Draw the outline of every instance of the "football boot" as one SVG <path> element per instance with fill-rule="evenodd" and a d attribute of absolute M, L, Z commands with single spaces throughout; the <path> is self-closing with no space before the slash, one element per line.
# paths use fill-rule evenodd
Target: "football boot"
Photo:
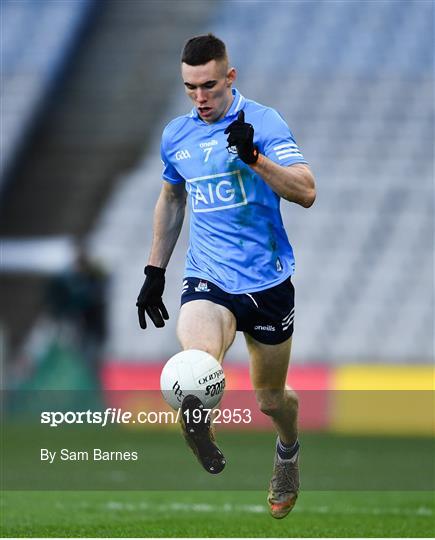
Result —
<path fill-rule="evenodd" d="M 204 410 L 204 406 L 199 398 L 193 395 L 187 395 L 183 400 L 181 408 L 181 424 L 184 437 L 187 443 L 205 470 L 211 474 L 218 474 L 223 470 L 226 464 L 225 457 L 215 443 L 215 439 L 210 417 L 210 410 Z M 195 412 L 199 409 L 200 413 Z"/>
<path fill-rule="evenodd" d="M 275 456 L 273 474 L 269 487 L 268 502 L 270 512 L 272 516 L 277 519 L 282 519 L 292 510 L 296 502 L 298 496 L 300 484 L 299 477 L 299 448 L 297 452 L 291 459 L 284 460 L 280 458 L 277 452 Z"/>

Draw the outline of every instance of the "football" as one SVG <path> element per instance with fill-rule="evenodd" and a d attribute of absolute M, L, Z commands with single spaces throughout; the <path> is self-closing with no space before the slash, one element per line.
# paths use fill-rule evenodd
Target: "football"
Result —
<path fill-rule="evenodd" d="M 178 410 L 181 406 L 183 399 L 188 395 L 194 395 L 198 397 L 206 408 L 213 408 L 219 403 L 222 397 L 225 386 L 225 378 L 223 370 L 218 361 L 211 355 L 206 352 L 194 349 L 190 349 L 176 354 L 169 359 L 163 368 L 161 375 L 160 382 L 161 391 L 165 400 L 173 409 Z"/>

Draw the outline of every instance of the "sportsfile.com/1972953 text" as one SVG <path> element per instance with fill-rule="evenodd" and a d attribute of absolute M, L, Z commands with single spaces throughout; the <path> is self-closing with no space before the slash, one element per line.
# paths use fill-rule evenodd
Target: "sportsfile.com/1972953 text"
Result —
<path fill-rule="evenodd" d="M 57 427 L 64 424 L 90 424 L 105 427 L 109 425 L 130 424 L 175 424 L 180 421 L 181 409 L 174 411 L 141 411 L 133 412 L 109 407 L 102 411 L 93 411 L 89 409 L 85 411 L 42 411 L 40 417 L 40 423 L 53 427 Z M 197 409 L 184 411 L 185 418 L 187 422 L 198 423 L 202 421 L 205 412 L 206 419 L 211 418 L 214 424 L 248 424 L 252 422 L 252 416 L 250 408 L 236 408 L 232 409 L 228 408 L 222 409 Z"/>

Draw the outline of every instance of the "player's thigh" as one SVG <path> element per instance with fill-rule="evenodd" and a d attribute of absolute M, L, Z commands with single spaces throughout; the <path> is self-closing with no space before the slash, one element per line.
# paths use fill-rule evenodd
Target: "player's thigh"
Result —
<path fill-rule="evenodd" d="M 282 343 L 274 345 L 264 344 L 256 340 L 248 334 L 244 333 L 250 357 L 250 370 L 252 383 L 255 390 L 268 389 L 279 390 L 284 389 L 290 357 L 292 339 L 291 337 Z"/>
<path fill-rule="evenodd" d="M 235 317 L 231 311 L 222 305 L 204 299 L 200 299 L 185 303 L 181 306 L 177 327 L 177 335 L 183 349 L 199 349 L 208 352 L 221 362 L 226 352 L 234 340 L 236 329 L 236 321 Z"/>

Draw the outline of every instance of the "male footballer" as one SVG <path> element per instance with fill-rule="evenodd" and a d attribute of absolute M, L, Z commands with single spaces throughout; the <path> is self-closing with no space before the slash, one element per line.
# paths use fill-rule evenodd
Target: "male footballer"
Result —
<path fill-rule="evenodd" d="M 161 143 L 161 157 L 164 165 L 162 189 L 155 209 L 152 247 L 145 273 L 146 277 L 137 300 L 140 327 L 146 328 L 145 311 L 156 327 L 163 327 L 169 316 L 162 300 L 166 269 L 181 230 L 187 198 L 190 206 L 190 243 L 187 254 L 177 332 L 182 348 L 204 350 L 222 362 L 238 331 L 243 331 L 249 353 L 251 378 L 260 410 L 271 418 L 277 431 L 276 453 L 268 500 L 271 516 L 282 519 L 291 511 L 297 499 L 299 487 L 299 448 L 297 428 L 298 402 L 296 394 L 285 385 L 290 356 L 294 316 L 294 290 L 291 278 L 294 271 L 294 256 L 284 228 L 280 212 L 280 199 L 309 208 L 316 197 L 314 177 L 283 118 L 273 109 L 246 98 L 233 87 L 237 72 L 229 63 L 225 44 L 212 34 L 189 38 L 182 52 L 181 73 L 186 93 L 193 103 L 192 111 L 171 121 L 164 130 Z M 215 443 L 209 421 L 200 426 L 188 425 L 184 422 L 183 429 L 187 440 L 205 469 L 212 473 L 221 472 L 226 460 Z M 183 403 L 184 409 L 197 403 Z"/>

